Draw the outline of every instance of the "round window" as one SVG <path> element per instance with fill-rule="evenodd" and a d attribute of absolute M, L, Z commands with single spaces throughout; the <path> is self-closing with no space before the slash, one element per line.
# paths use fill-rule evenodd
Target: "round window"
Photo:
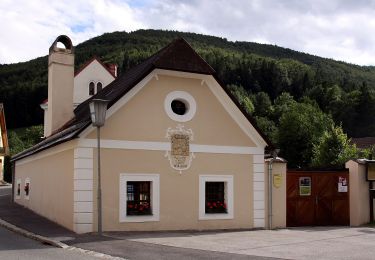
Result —
<path fill-rule="evenodd" d="M 196 110 L 196 103 L 194 99 L 189 93 L 182 91 L 173 91 L 166 96 L 164 103 L 165 110 L 167 114 L 172 120 L 180 122 L 186 122 L 192 119 L 195 114 Z"/>
<path fill-rule="evenodd" d="M 179 100 L 173 100 L 171 103 L 171 107 L 172 111 L 178 115 L 183 115 L 187 112 L 187 108 L 185 103 L 183 101 Z"/>

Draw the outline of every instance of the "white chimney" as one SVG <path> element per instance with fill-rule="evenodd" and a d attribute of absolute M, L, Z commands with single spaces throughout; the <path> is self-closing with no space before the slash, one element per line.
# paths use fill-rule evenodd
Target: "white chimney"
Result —
<path fill-rule="evenodd" d="M 73 99 L 74 77 L 74 48 L 70 39 L 70 38 L 64 35 L 59 35 L 49 49 L 48 72 L 48 101 L 47 120 L 45 120 L 45 137 L 49 136 L 64 125 L 68 121 L 73 117 Z M 57 46 L 58 42 L 65 46 L 65 49 Z"/>

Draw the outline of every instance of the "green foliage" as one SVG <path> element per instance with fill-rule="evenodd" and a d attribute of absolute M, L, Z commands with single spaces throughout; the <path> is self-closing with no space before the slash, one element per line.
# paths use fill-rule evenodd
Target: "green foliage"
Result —
<path fill-rule="evenodd" d="M 333 123 L 331 118 L 325 114 L 317 107 L 310 104 L 302 103 L 295 103 L 284 113 L 282 115 L 280 119 L 280 124 L 278 134 L 278 140 L 281 151 L 280 155 L 288 159 L 288 167 L 303 167 L 311 164 L 311 160 L 313 153 L 313 146 L 318 143 L 323 133 Z"/>
<path fill-rule="evenodd" d="M 27 149 L 31 147 L 41 141 L 41 137 L 43 136 L 43 126 L 37 125 L 38 126 L 33 126 L 25 128 L 13 129 L 8 130 L 8 139 L 10 151 L 10 156 L 5 156 L 4 169 L 4 180 L 8 182 L 12 182 L 12 172 L 10 160 L 10 157 Z"/>
<path fill-rule="evenodd" d="M 39 125 L 35 126 L 33 126 L 26 128 L 16 129 L 8 131 L 8 137 L 9 141 L 10 153 L 12 156 L 26 149 L 31 147 L 37 143 L 41 141 L 41 137 L 43 136 L 43 126 Z"/>
<path fill-rule="evenodd" d="M 262 117 L 267 117 L 271 115 L 273 111 L 272 103 L 267 93 L 263 92 L 258 92 L 253 98 L 254 100 L 255 114 Z"/>
<path fill-rule="evenodd" d="M 84 62 L 95 56 L 99 57 L 103 62 L 118 63 L 120 74 L 138 64 L 178 37 L 184 37 L 192 46 L 216 71 L 220 79 L 224 82 L 246 111 L 254 116 L 259 126 L 275 144 L 280 146 L 282 155 L 288 160 L 290 166 L 305 166 L 310 165 L 313 152 L 313 145 L 316 144 L 332 121 L 337 125 L 342 125 L 343 131 L 351 137 L 375 136 L 375 67 L 358 66 L 319 57 L 271 45 L 246 42 L 232 42 L 222 38 L 192 33 L 184 33 L 176 31 L 150 30 L 139 30 L 130 33 L 124 32 L 106 33 L 77 45 L 75 49 L 75 65 L 76 69 L 82 66 Z M 8 129 L 12 129 L 42 124 L 43 120 L 43 112 L 39 105 L 47 96 L 47 55 L 30 61 L 14 64 L 0 65 L 0 102 L 4 103 Z M 40 139 L 37 129 L 30 139 L 24 134 L 14 131 L 10 134 L 12 154 L 20 152 Z"/>
<path fill-rule="evenodd" d="M 274 111 L 273 116 L 276 121 L 278 121 L 281 117 L 283 114 L 288 112 L 291 106 L 293 106 L 297 103 L 289 93 L 285 92 L 284 92 L 276 98 L 274 102 Z"/>
<path fill-rule="evenodd" d="M 344 166 L 345 162 L 352 158 L 357 158 L 359 152 L 356 148 L 355 145 L 351 145 L 347 136 L 343 131 L 343 129 L 339 126 L 331 125 L 324 133 L 317 144 L 314 145 L 313 151 L 313 155 L 312 166 L 317 167 L 339 168 Z"/>
<path fill-rule="evenodd" d="M 277 134 L 278 130 L 276 124 L 271 120 L 266 117 L 256 116 L 255 118 L 257 125 L 262 131 L 269 139 L 272 143 L 277 144 L 278 142 L 277 138 Z"/>
<path fill-rule="evenodd" d="M 324 112 L 331 114 L 337 125 L 341 123 L 344 129 L 351 137 L 375 136 L 375 67 L 363 67 L 323 58 L 271 45 L 246 42 L 230 42 L 223 38 L 175 31 L 151 30 L 139 30 L 132 32 L 119 32 L 107 33 L 91 39 L 76 46 L 75 55 L 76 69 L 95 54 L 104 62 L 118 63 L 120 72 L 125 71 L 144 60 L 177 37 L 184 37 L 201 56 L 214 68 L 225 84 L 240 86 L 248 93 L 254 95 L 259 92 L 267 93 L 271 101 L 275 100 L 281 93 L 286 92 L 298 100 L 305 96 L 316 101 Z M 5 103 L 5 113 L 12 115 L 6 117 L 8 128 L 18 128 L 42 123 L 43 115 L 39 105 L 47 96 L 47 56 L 26 62 L 6 65 L 0 65 L 0 102 Z M 249 113 L 253 113 L 252 104 L 254 100 L 240 100 Z M 261 111 L 259 116 L 268 116 L 266 111 Z M 258 105 L 254 105 L 256 111 Z"/>
<path fill-rule="evenodd" d="M 249 96 L 249 92 L 248 94 L 245 89 L 241 86 L 232 85 L 228 85 L 227 87 L 238 101 L 243 108 L 245 109 L 248 114 L 252 114 L 254 111 L 254 105 Z"/>

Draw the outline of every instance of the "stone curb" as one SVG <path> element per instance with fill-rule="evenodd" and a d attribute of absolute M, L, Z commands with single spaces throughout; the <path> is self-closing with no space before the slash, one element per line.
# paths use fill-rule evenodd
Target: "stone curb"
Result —
<path fill-rule="evenodd" d="M 125 258 L 117 257 L 113 257 L 113 256 L 97 252 L 83 249 L 71 246 L 56 240 L 50 239 L 46 237 L 33 233 L 18 227 L 8 222 L 7 222 L 0 218 L 0 226 L 24 236 L 35 240 L 40 242 L 46 244 L 59 248 L 66 249 L 71 251 L 75 251 L 93 256 L 100 258 L 106 259 L 117 260 L 126 260 Z"/>
<path fill-rule="evenodd" d="M 7 229 L 22 235 L 29 238 L 36 240 L 45 244 L 46 244 L 60 248 L 68 248 L 69 246 L 63 243 L 62 242 L 47 238 L 43 236 L 38 235 L 18 227 L 5 221 L 1 219 L 0 220 L 0 226 L 7 228 Z"/>

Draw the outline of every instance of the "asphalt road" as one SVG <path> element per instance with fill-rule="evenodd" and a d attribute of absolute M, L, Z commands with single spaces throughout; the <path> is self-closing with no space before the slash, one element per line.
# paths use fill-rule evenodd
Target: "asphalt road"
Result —
<path fill-rule="evenodd" d="M 66 260 L 75 259 L 89 260 L 93 259 L 97 260 L 101 258 L 88 255 L 77 251 L 66 249 L 57 248 L 46 245 L 34 240 L 27 238 L 3 228 L 4 227 L 0 227 L 0 260 L 19 260 L 23 259 L 34 260 L 58 260 L 62 259 Z"/>
<path fill-rule="evenodd" d="M 12 188 L 11 190 L 11 186 L 0 186 L 0 196 L 6 196 L 10 194 L 11 194 Z"/>

